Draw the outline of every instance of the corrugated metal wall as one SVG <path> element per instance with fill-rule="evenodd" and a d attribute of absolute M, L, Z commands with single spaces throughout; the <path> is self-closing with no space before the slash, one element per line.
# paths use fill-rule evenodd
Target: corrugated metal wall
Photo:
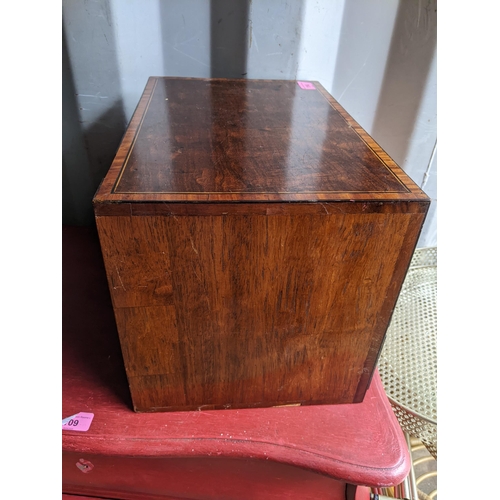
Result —
<path fill-rule="evenodd" d="M 434 200 L 418 246 L 437 245 L 436 214 L 437 193 L 436 188 L 436 1 L 358 0 L 184 0 L 64 0 L 63 5 L 64 63 L 63 76 L 63 223 L 87 224 L 92 221 L 91 197 L 110 165 L 119 142 L 149 76 L 234 77 L 318 80 Z"/>

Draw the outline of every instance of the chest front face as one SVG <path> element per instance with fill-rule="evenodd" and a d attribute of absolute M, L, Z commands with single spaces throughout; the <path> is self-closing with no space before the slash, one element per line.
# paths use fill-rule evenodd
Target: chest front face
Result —
<path fill-rule="evenodd" d="M 335 404 L 361 401 L 370 381 L 389 321 L 430 201 L 402 171 L 317 82 L 307 91 L 292 81 L 150 78 L 109 172 L 94 199 L 95 214 L 134 408 L 139 411 L 256 407 L 292 404 Z"/>

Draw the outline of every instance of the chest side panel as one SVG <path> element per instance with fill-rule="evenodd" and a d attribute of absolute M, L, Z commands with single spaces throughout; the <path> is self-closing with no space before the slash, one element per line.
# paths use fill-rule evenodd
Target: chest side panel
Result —
<path fill-rule="evenodd" d="M 423 219 L 423 213 L 382 214 L 337 213 L 330 215 L 258 215 L 98 217 L 97 222 L 128 376 L 135 406 L 138 410 L 175 408 L 268 406 L 276 404 L 347 403 L 359 400 L 364 393 Z"/>

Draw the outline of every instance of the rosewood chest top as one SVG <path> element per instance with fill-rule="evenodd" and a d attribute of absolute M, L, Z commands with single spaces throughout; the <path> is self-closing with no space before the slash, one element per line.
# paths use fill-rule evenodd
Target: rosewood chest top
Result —
<path fill-rule="evenodd" d="M 428 208 L 429 199 L 317 81 L 299 85 L 297 81 L 204 79 L 150 77 L 113 162 L 94 199 L 94 208 L 125 364 L 135 410 L 144 411 L 360 402 L 371 378 L 387 327 Z"/>

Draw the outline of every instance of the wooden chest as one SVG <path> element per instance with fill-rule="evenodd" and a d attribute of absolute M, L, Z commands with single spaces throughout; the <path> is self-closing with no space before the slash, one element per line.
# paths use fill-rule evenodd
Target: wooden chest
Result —
<path fill-rule="evenodd" d="M 317 82 L 169 78 L 151 77 L 147 85 L 109 171 L 94 198 L 94 209 L 134 410 L 158 411 L 349 403 L 362 401 L 374 370 L 388 324 L 428 209 L 429 199 L 351 117 Z"/>

